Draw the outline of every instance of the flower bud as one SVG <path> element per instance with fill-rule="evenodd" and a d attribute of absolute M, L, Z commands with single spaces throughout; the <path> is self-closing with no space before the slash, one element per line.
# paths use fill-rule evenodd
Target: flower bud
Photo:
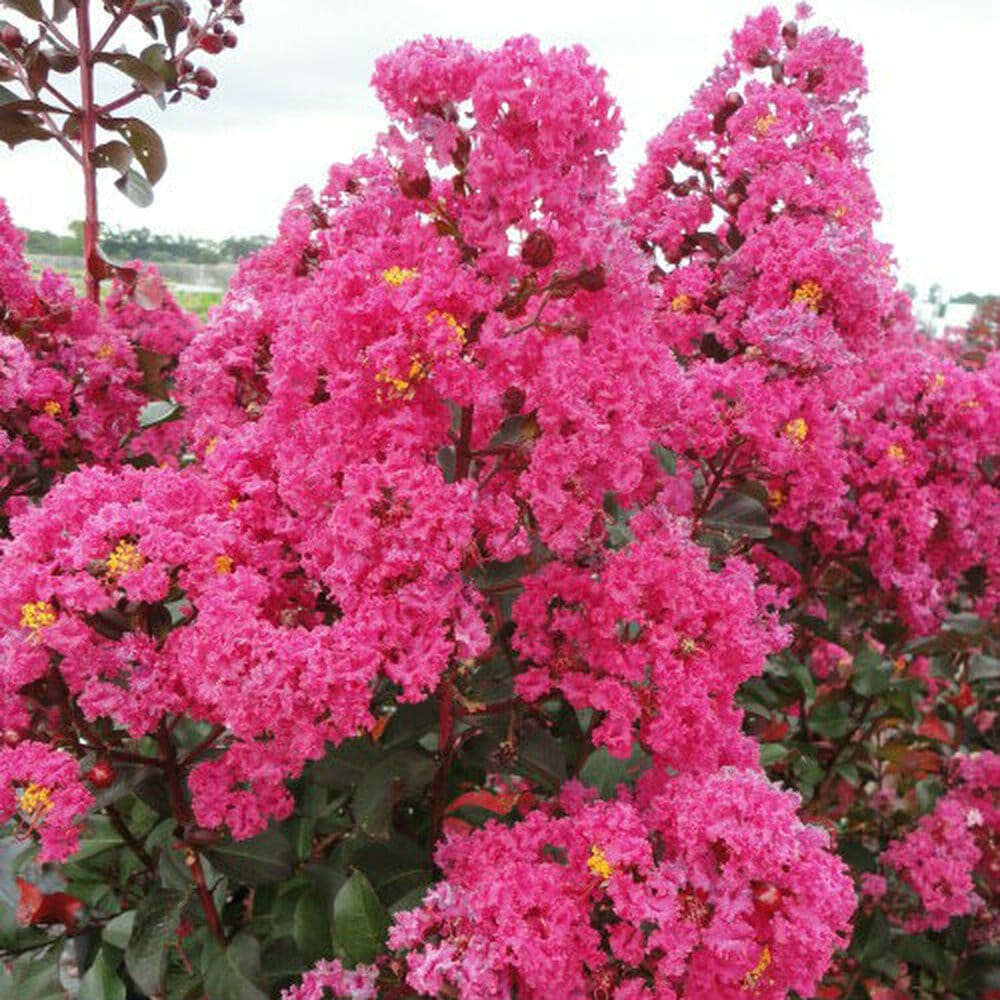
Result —
<path fill-rule="evenodd" d="M 0 32 L 0 41 L 6 48 L 11 49 L 19 48 L 24 44 L 24 39 L 21 33 L 15 25 L 6 24 Z"/>
<path fill-rule="evenodd" d="M 94 787 L 100 789 L 106 788 L 113 784 L 115 777 L 115 771 L 109 761 L 98 761 L 85 775 L 86 780 Z"/>
<path fill-rule="evenodd" d="M 524 240 L 521 250 L 521 259 L 529 266 L 536 269 L 544 268 L 550 264 L 554 256 L 555 244 L 552 238 L 546 233 L 540 230 L 533 230 Z"/>
<path fill-rule="evenodd" d="M 590 292 L 596 292 L 604 288 L 606 284 L 606 274 L 602 265 L 598 265 L 593 268 L 587 269 L 583 269 L 577 273 L 577 280 L 581 288 Z"/>
<path fill-rule="evenodd" d="M 405 197 L 416 199 L 424 199 L 428 197 L 431 191 L 431 180 L 426 171 L 416 177 L 412 178 L 401 172 L 398 179 L 400 189 Z"/>

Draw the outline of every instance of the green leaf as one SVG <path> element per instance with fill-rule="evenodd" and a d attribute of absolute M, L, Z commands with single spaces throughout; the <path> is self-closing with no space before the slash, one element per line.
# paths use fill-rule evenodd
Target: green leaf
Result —
<path fill-rule="evenodd" d="M 527 721 L 523 727 L 518 747 L 518 756 L 517 767 L 518 771 L 552 789 L 558 788 L 566 779 L 566 758 L 561 746 L 549 731 L 532 721 Z"/>
<path fill-rule="evenodd" d="M 816 703 L 809 715 L 808 720 L 810 728 L 821 736 L 830 739 L 837 739 L 845 735 L 851 726 L 851 719 L 847 705 L 840 694 L 834 693 L 833 695 Z"/>
<path fill-rule="evenodd" d="M 851 680 L 851 687 L 859 694 L 865 697 L 871 697 L 884 693 L 888 688 L 892 677 L 893 667 L 891 663 L 870 647 L 865 647 L 854 656 L 854 668 Z"/>
<path fill-rule="evenodd" d="M 783 661 L 787 669 L 788 674 L 797 682 L 804 696 L 807 705 L 814 701 L 816 693 L 815 681 L 807 665 L 796 658 L 789 657 Z"/>
<path fill-rule="evenodd" d="M 283 881 L 291 876 L 295 862 L 294 853 L 290 843 L 283 833 L 273 827 L 255 837 L 214 847 L 205 852 L 214 865 L 222 872 L 241 882 L 254 886 Z"/>
<path fill-rule="evenodd" d="M 637 743 L 633 745 L 631 756 L 626 759 L 620 759 L 610 754 L 606 747 L 599 747 L 590 754 L 580 769 L 578 777 L 584 784 L 596 789 L 602 799 L 612 799 L 621 785 L 631 786 L 648 764 L 648 757 Z"/>
<path fill-rule="evenodd" d="M 170 401 L 156 401 L 146 404 L 141 410 L 139 416 L 139 427 L 145 429 L 180 419 L 183 413 L 183 408 L 181 404 Z"/>
<path fill-rule="evenodd" d="M 345 741 L 337 746 L 329 749 L 324 757 L 314 763 L 309 770 L 309 778 L 320 785 L 338 791 L 348 792 L 353 790 L 358 783 L 382 756 L 381 749 L 367 737 L 362 737 Z"/>
<path fill-rule="evenodd" d="M 953 965 L 953 958 L 938 944 L 925 935 L 905 935 L 897 938 L 893 944 L 893 949 L 897 955 L 909 963 L 923 967 L 941 975 L 948 975 Z"/>
<path fill-rule="evenodd" d="M 207 1000 L 269 1000 L 260 987 L 262 980 L 259 941 L 249 933 L 241 932 L 234 937 L 224 949 L 212 939 L 207 948 L 207 964 L 204 983 Z"/>
<path fill-rule="evenodd" d="M 131 910 L 121 913 L 109 921 L 104 927 L 102 934 L 103 941 L 107 944 L 122 951 L 126 949 L 135 919 L 135 910 Z"/>
<path fill-rule="evenodd" d="M 970 658 L 969 667 L 969 677 L 970 681 L 994 680 L 1000 678 L 1000 659 L 983 654 L 975 654 Z"/>
<path fill-rule="evenodd" d="M 126 1000 L 126 987 L 117 974 L 119 959 L 112 956 L 107 948 L 103 947 L 98 951 L 96 958 L 80 982 L 78 1000 Z"/>
<path fill-rule="evenodd" d="M 767 510 L 760 501 L 744 493 L 734 491 L 726 494 L 707 512 L 703 519 L 704 525 L 738 536 L 762 539 L 770 537 L 771 531 Z"/>
<path fill-rule="evenodd" d="M 92 155 L 92 161 L 99 168 L 110 168 L 115 170 L 120 174 L 125 174 L 131 165 L 133 158 L 133 153 L 128 144 L 118 140 L 111 140 L 94 148 Z"/>
<path fill-rule="evenodd" d="M 5 106 L 0 106 L 0 141 L 5 143 L 12 148 L 24 142 L 35 140 L 43 141 L 53 138 L 53 134 L 40 124 L 36 118 L 28 114 L 5 110 Z"/>
<path fill-rule="evenodd" d="M 777 742 L 765 742 L 760 745 L 759 757 L 761 766 L 765 768 L 787 756 L 789 749 L 783 743 Z"/>
<path fill-rule="evenodd" d="M 369 880 L 380 900 L 391 906 L 399 900 L 416 890 L 421 890 L 430 882 L 432 875 L 427 851 L 417 843 L 398 833 L 391 840 L 384 842 L 374 841 L 364 844 L 351 854 L 349 861 L 351 867 L 360 870 Z"/>
<path fill-rule="evenodd" d="M 115 187 L 137 206 L 142 208 L 149 207 L 153 201 L 153 193 L 149 182 L 136 171 L 129 169 L 115 181 Z"/>
<path fill-rule="evenodd" d="M 175 65 L 166 46 L 161 43 L 154 43 L 145 48 L 140 54 L 140 59 L 155 72 L 159 75 L 167 88 L 172 89 L 177 86 L 177 73 Z"/>
<path fill-rule="evenodd" d="M 657 459 L 662 469 L 670 476 L 676 476 L 677 466 L 677 457 L 675 452 L 657 443 L 652 446 L 652 452 Z"/>
<path fill-rule="evenodd" d="M 308 888 L 300 897 L 296 905 L 292 920 L 293 937 L 299 950 L 310 965 L 329 952 L 331 941 L 331 930 L 326 902 L 314 888 Z"/>
<path fill-rule="evenodd" d="M 378 839 L 387 839 L 390 833 L 393 809 L 400 800 L 419 794 L 433 780 L 436 770 L 435 761 L 428 755 L 415 750 L 401 750 L 391 754 L 366 773 L 357 786 L 353 806 L 354 816 L 360 830 L 368 836 Z"/>
<path fill-rule="evenodd" d="M 981 636 L 986 634 L 988 627 L 983 619 L 973 613 L 964 612 L 951 615 L 945 620 L 942 626 L 943 630 L 965 636 Z"/>
<path fill-rule="evenodd" d="M 129 973 L 138 986 L 148 995 L 162 991 L 167 958 L 167 949 L 174 941 L 182 910 L 188 898 L 188 893 L 174 890 L 157 890 L 144 898 L 137 907 L 134 924 L 125 953 L 125 963 Z"/>
<path fill-rule="evenodd" d="M 59 975 L 59 964 L 64 938 L 60 936 L 51 948 L 25 956 L 14 962 L 9 969 L 0 962 L 0 1000 L 65 1000 L 66 993 L 61 983 Z"/>
<path fill-rule="evenodd" d="M 336 942 L 350 961 L 356 963 L 372 961 L 383 948 L 390 918 L 368 880 L 361 872 L 355 871 L 337 894 L 334 904 L 334 931 Z"/>
<path fill-rule="evenodd" d="M 101 125 L 106 129 L 119 132 L 131 147 L 141 166 L 150 185 L 155 185 L 164 174 L 167 162 L 165 150 L 162 140 L 156 131 L 141 119 L 130 117 L 122 119 L 101 119 Z"/>
<path fill-rule="evenodd" d="M 858 929 L 858 944 L 860 944 L 860 960 L 863 964 L 868 965 L 883 956 L 888 950 L 890 942 L 890 929 L 886 916 L 880 911 L 876 910 L 868 920 L 859 922 Z"/>
<path fill-rule="evenodd" d="M 0 7 L 6 7 L 14 10 L 34 21 L 42 21 L 45 15 L 40 0 L 0 0 Z"/>
<path fill-rule="evenodd" d="M 156 99 L 161 99 L 165 89 L 165 83 L 160 74 L 140 58 L 125 52 L 102 52 L 94 54 L 94 61 L 112 66 L 136 82 L 144 90 Z"/>

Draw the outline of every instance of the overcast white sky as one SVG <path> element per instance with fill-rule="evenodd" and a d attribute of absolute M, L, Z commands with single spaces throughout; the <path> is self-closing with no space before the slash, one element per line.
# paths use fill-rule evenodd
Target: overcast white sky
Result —
<path fill-rule="evenodd" d="M 136 209 L 107 184 L 102 191 L 102 219 L 110 225 L 215 238 L 273 232 L 281 208 L 296 185 L 322 185 L 328 165 L 365 151 L 385 121 L 369 86 L 373 59 L 403 41 L 425 33 L 462 37 L 480 46 L 493 46 L 509 35 L 533 33 L 549 44 L 583 43 L 609 74 L 609 87 L 622 106 L 628 131 L 616 159 L 622 181 L 628 181 L 648 141 L 678 111 L 720 58 L 732 29 L 762 4 L 742 0 L 573 2 L 536 0 L 375 0 L 365 3 L 330 0 L 244 0 L 247 19 L 237 49 L 207 61 L 221 81 L 210 102 L 187 101 L 162 113 L 149 103 L 144 114 L 165 138 L 170 165 L 150 209 Z M 885 213 L 879 236 L 895 245 L 902 278 L 923 287 L 937 280 L 949 291 L 1000 291 L 997 125 L 1000 115 L 998 3 L 986 0 L 818 0 L 813 23 L 827 23 L 864 44 L 872 89 L 865 103 L 874 150 L 870 164 Z M 63 231 L 68 220 L 82 215 L 75 165 L 53 144 L 34 144 L 12 151 L 0 146 L 0 189 L 20 225 Z"/>

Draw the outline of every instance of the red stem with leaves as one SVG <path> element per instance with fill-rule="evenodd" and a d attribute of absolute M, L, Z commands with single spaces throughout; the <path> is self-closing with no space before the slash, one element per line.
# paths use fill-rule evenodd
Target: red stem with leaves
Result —
<path fill-rule="evenodd" d="M 455 696 L 450 677 L 446 675 L 442 680 L 438 691 L 439 709 L 438 755 L 439 761 L 432 792 L 431 843 L 435 843 L 440 835 L 443 822 L 446 792 L 454 746 Z M 473 408 L 470 404 L 460 410 L 459 430 L 455 445 L 455 483 L 467 478 L 470 472 L 472 457 L 472 438 Z"/>
<path fill-rule="evenodd" d="M 80 72 L 81 101 L 80 112 L 80 141 L 81 163 L 84 179 L 85 215 L 83 231 L 83 249 L 86 289 L 87 298 L 96 303 L 100 301 L 100 287 L 95 268 L 99 253 L 98 249 L 99 227 L 96 174 L 94 160 L 94 150 L 96 143 L 96 107 L 94 91 L 94 69 L 90 27 L 89 4 L 82 2 L 76 5 L 77 31 L 77 55 Z"/>

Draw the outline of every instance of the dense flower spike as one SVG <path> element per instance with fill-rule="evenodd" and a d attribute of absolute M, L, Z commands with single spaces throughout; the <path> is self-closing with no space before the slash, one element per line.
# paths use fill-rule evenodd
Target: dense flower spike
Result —
<path fill-rule="evenodd" d="M 102 310 L 76 296 L 68 280 L 48 270 L 35 282 L 23 254 L 24 236 L 13 227 L 5 203 L 0 202 L 0 379 L 0 484 L 0 516 L 5 534 L 8 516 L 22 509 L 29 498 L 36 499 L 66 470 L 93 463 L 111 466 L 146 453 L 162 461 L 175 455 L 180 436 L 170 425 L 140 433 L 140 411 L 151 399 L 165 400 L 176 358 L 190 341 L 198 321 L 178 308 L 151 265 L 128 287 L 118 282 Z"/>
<path fill-rule="evenodd" d="M 76 759 L 68 753 L 53 749 L 44 743 L 26 739 L 13 748 L 0 746 L 0 822 L 15 817 L 18 836 L 29 837 L 38 833 L 41 859 L 49 861 L 63 861 L 76 851 L 79 839 L 79 824 L 93 803 L 93 797 L 81 781 Z"/>
<path fill-rule="evenodd" d="M 908 930 L 944 929 L 953 917 L 984 908 L 984 899 L 976 890 L 975 873 L 979 870 L 987 892 L 995 893 L 998 883 L 998 859 L 1000 855 L 1000 756 L 991 752 L 958 760 L 958 784 L 938 801 L 932 812 L 922 817 L 915 829 L 890 845 L 880 858 L 919 897 L 919 903 L 905 919 Z"/>
<path fill-rule="evenodd" d="M 139 839 L 113 811 L 107 820 L 150 874 L 164 838 L 181 847 L 211 935 L 256 966 L 248 936 L 294 909 L 295 933 L 277 942 L 314 962 L 330 935 L 304 928 L 332 886 L 335 952 L 284 994 L 289 999 L 402 997 L 776 1000 L 863 984 L 873 995 L 893 964 L 862 940 L 820 981 L 846 937 L 856 895 L 837 852 L 859 862 L 866 920 L 877 899 L 905 931 L 937 931 L 968 915 L 970 949 L 993 932 L 984 916 L 997 885 L 996 755 L 961 752 L 987 743 L 997 718 L 982 694 L 998 673 L 990 629 L 1000 593 L 1000 506 L 997 501 L 1000 364 L 982 345 L 933 346 L 921 339 L 872 226 L 880 211 L 864 166 L 867 128 L 856 107 L 867 81 L 858 45 L 767 9 L 736 32 L 725 62 L 657 139 L 624 198 L 608 161 L 622 129 L 618 110 L 582 49 L 547 50 L 527 36 L 486 52 L 459 41 L 423 37 L 378 60 L 373 84 L 391 119 L 370 153 L 331 170 L 322 192 L 296 191 L 273 243 L 242 263 L 223 304 L 198 328 L 171 303 L 155 273 L 140 268 L 97 309 L 52 274 L 33 282 L 5 210 L 0 218 L 0 340 L 0 489 L 11 531 L 0 558 L 0 813 L 56 860 L 73 852 L 79 819 L 134 766 L 161 783 L 164 822 Z M 264 832 L 271 866 L 284 865 L 282 822 L 294 816 L 295 878 L 218 910 L 201 849 L 235 893 L 240 863 L 213 848 Z M 956 756 L 957 780 L 942 790 L 946 756 Z M 759 760 L 803 797 L 768 781 Z"/>
<path fill-rule="evenodd" d="M 446 878 L 430 891 L 419 909 L 399 914 L 389 936 L 390 948 L 406 953 L 404 982 L 423 996 L 453 995 L 468 1000 L 516 996 L 559 999 L 588 996 L 643 998 L 784 998 L 790 988 L 809 995 L 847 927 L 854 895 L 841 863 L 826 851 L 826 835 L 795 820 L 796 797 L 779 791 L 756 773 L 725 768 L 709 779 L 665 779 L 661 789 L 647 793 L 642 807 L 625 797 L 613 802 L 596 801 L 578 786 L 567 785 L 557 809 L 536 811 L 510 828 L 492 824 L 471 835 L 453 837 L 440 847 L 436 858 Z M 326 979 L 336 996 L 348 995 L 341 979 Z M 305 987 L 291 997 L 314 997 Z"/>
<path fill-rule="evenodd" d="M 658 765 L 682 771 L 712 769 L 724 764 L 756 762 L 756 747 L 742 737 L 733 698 L 740 683 L 762 671 L 766 655 L 782 645 L 782 634 L 765 608 L 767 589 L 756 590 L 750 565 L 734 561 L 720 571 L 710 571 L 707 553 L 687 539 L 687 526 L 651 509 L 633 519 L 629 526 L 635 538 L 624 550 L 609 554 L 603 565 L 582 568 L 553 564 L 527 580 L 514 609 L 517 648 L 530 667 L 516 679 L 519 693 L 531 701 L 546 695 L 552 688 L 561 689 L 574 708 L 594 708 L 604 717 L 591 736 L 617 756 L 628 757 L 635 737 L 655 756 Z"/>

